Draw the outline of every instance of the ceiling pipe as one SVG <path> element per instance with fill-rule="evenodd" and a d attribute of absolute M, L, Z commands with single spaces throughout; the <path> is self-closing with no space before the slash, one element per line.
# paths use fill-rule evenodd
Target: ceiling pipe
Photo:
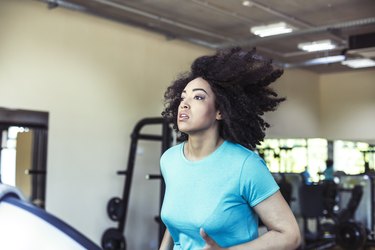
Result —
<path fill-rule="evenodd" d="M 266 12 L 275 16 L 277 16 L 285 20 L 287 20 L 293 24 L 297 24 L 298 25 L 306 28 L 310 28 L 313 27 L 312 24 L 305 22 L 289 15 L 287 15 L 281 12 L 277 11 L 273 9 L 272 8 L 253 0 L 250 0 L 251 5 L 256 7 Z"/>
<path fill-rule="evenodd" d="M 171 25 L 177 27 L 194 32 L 205 35 L 215 38 L 227 41 L 234 41 L 234 39 L 224 36 L 218 35 L 212 32 L 198 28 L 178 22 L 173 20 L 156 15 L 128 6 L 121 4 L 116 3 L 108 0 L 91 0 L 91 1 L 99 3 L 126 11 L 135 14 L 152 19 L 153 20 Z"/>
<path fill-rule="evenodd" d="M 109 19 L 113 21 L 118 21 L 130 25 L 132 25 L 152 31 L 157 32 L 164 35 L 168 38 L 172 40 L 173 39 L 179 38 L 197 45 L 216 50 L 218 47 L 214 44 L 201 40 L 189 37 L 176 37 L 162 30 L 156 25 L 152 28 L 152 24 L 148 25 L 141 24 L 128 22 L 118 19 L 114 19 L 104 15 L 99 15 L 99 14 L 79 5 L 73 4 L 68 1 L 62 0 L 41 0 L 48 4 L 49 9 L 51 9 L 59 7 L 63 7 L 69 9 L 76 10 L 104 18 Z M 164 18 L 126 6 L 117 4 L 112 2 L 99 0 L 90 0 L 105 4 L 106 4 L 112 7 L 117 8 L 147 17 L 153 20 L 168 22 L 170 25 L 193 31 L 199 33 L 212 37 L 220 39 L 229 41 L 233 41 L 233 39 L 226 37 L 220 36 L 216 34 L 200 29 L 186 25 L 182 24 L 178 25 L 177 22 L 171 20 L 169 21 L 165 18 Z"/>
<path fill-rule="evenodd" d="M 291 16 L 275 10 L 268 6 L 253 0 L 249 0 L 249 1 L 253 7 L 254 6 L 266 12 L 279 17 L 285 20 L 287 20 L 292 24 L 296 24 L 305 28 L 311 28 L 315 27 L 313 25 L 309 23 L 296 18 Z M 345 42 L 347 41 L 340 36 L 336 34 L 329 34 L 332 38 L 334 40 L 343 44 L 347 43 Z"/>
<path fill-rule="evenodd" d="M 85 8 L 79 5 L 75 4 L 60 0 L 44 0 L 45 3 L 46 1 L 48 8 L 49 9 L 53 9 L 58 7 L 62 7 L 70 9 L 77 11 L 80 11 L 85 12 L 86 10 Z"/>
<path fill-rule="evenodd" d="M 309 23 L 300 20 L 296 18 L 277 11 L 267 6 L 254 1 L 249 1 L 251 5 L 256 7 L 259 9 L 268 13 L 289 21 L 290 23 L 294 25 L 298 25 L 299 27 L 308 28 L 312 28 L 313 26 Z M 210 10 L 222 15 L 242 21 L 246 22 L 250 25 L 249 26 L 255 23 L 256 21 L 247 17 L 237 14 L 239 13 L 228 11 L 213 5 L 207 2 L 202 2 L 198 0 L 189 0 L 193 3 L 202 7 Z M 339 43 L 344 44 L 346 41 L 341 37 L 337 35 L 333 34 L 329 34 L 330 37 L 335 41 Z"/>
<path fill-rule="evenodd" d="M 198 0 L 189 0 L 193 3 L 202 7 L 210 10 L 222 15 L 229 17 L 234 18 L 241 21 L 248 22 L 249 24 L 257 22 L 255 20 L 247 17 L 242 16 L 235 12 L 231 12 L 218 7 L 208 3 L 209 2 L 202 2 Z"/>
<path fill-rule="evenodd" d="M 300 27 L 307 28 L 311 28 L 314 26 L 309 23 L 300 20 L 296 18 L 277 11 L 267 6 L 254 1 L 249 1 L 251 5 L 256 7 L 261 10 L 273 15 L 289 21 L 292 25 L 296 25 Z M 227 11 L 223 9 L 213 5 L 207 2 L 202 2 L 198 0 L 189 0 L 193 3 L 202 7 L 210 10 L 222 15 L 242 21 L 246 22 L 250 25 L 249 26 L 255 23 L 256 21 L 247 17 L 237 14 L 239 13 Z M 337 35 L 333 34 L 329 34 L 332 39 L 342 44 L 346 43 L 346 41 L 341 37 Z"/>

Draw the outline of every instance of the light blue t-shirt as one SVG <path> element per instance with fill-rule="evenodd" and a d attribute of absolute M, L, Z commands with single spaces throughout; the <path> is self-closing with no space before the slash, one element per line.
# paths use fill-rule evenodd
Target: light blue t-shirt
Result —
<path fill-rule="evenodd" d="M 162 174 L 166 184 L 166 189 L 161 214 L 161 218 L 171 234 L 174 241 L 174 250 L 190 250 L 201 249 L 206 245 L 199 232 L 201 227 L 220 247 L 228 247 L 251 241 L 258 237 L 258 217 L 252 208 L 276 192 L 279 188 L 264 162 L 257 154 L 240 145 L 226 141 L 211 154 L 200 161 L 190 161 L 185 158 L 183 151 L 184 143 L 172 147 L 163 154 L 160 161 Z"/>

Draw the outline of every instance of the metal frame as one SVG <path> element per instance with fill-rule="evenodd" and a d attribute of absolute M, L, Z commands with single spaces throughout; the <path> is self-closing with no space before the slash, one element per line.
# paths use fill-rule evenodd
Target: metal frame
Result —
<path fill-rule="evenodd" d="M 119 218 L 118 223 L 117 230 L 123 234 L 125 230 L 129 201 L 133 175 L 136 156 L 138 141 L 141 140 L 157 141 L 161 141 L 161 154 L 165 152 L 171 145 L 172 139 L 172 131 L 169 125 L 169 122 L 162 118 L 144 118 L 138 122 L 135 126 L 131 135 L 131 143 L 128 158 L 127 169 L 123 171 L 118 171 L 117 174 L 120 175 L 125 175 L 126 177 L 121 201 L 123 210 Z M 165 188 L 165 184 L 163 178 L 159 175 L 149 175 L 145 178 L 152 179 L 160 179 L 160 203 L 159 216 L 156 216 L 156 220 L 159 224 L 159 233 L 158 238 L 160 244 L 165 230 L 164 224 L 160 221 L 160 211 L 162 203 L 164 196 Z M 161 135 L 145 134 L 141 134 L 141 130 L 144 126 L 151 125 L 156 125 L 161 123 L 162 127 Z"/>

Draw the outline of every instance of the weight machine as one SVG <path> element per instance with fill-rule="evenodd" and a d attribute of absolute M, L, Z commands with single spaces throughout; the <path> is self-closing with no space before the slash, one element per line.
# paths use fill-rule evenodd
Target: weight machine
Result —
<path fill-rule="evenodd" d="M 304 219 L 304 227 L 305 245 L 303 249 L 331 249 L 338 244 L 343 249 L 353 250 L 358 249 L 363 249 L 370 246 L 375 246 L 374 223 L 374 180 L 371 176 L 365 175 L 346 175 L 341 177 L 338 183 L 330 182 L 325 182 L 315 185 L 302 185 L 300 189 L 300 206 L 301 214 Z M 306 227 L 306 218 L 314 218 L 316 221 L 316 230 L 312 233 Z"/>
<path fill-rule="evenodd" d="M 161 155 L 171 146 L 172 138 L 172 131 L 169 122 L 162 118 L 144 118 L 136 124 L 131 135 L 131 142 L 128 159 L 127 169 L 122 171 L 117 171 L 117 175 L 126 175 L 122 198 L 118 197 L 114 197 L 110 199 L 107 205 L 107 214 L 111 220 L 118 222 L 117 227 L 113 227 L 106 230 L 102 236 L 101 243 L 104 250 L 126 250 L 126 240 L 124 236 L 129 200 L 136 155 L 138 142 L 139 140 L 160 141 L 161 143 Z M 161 135 L 147 134 L 141 134 L 142 128 L 149 125 L 162 125 Z M 161 176 L 162 175 L 147 175 L 146 178 L 151 179 L 160 179 L 160 209 L 164 198 L 165 184 Z M 165 227 L 160 218 L 160 214 L 154 218 L 159 224 L 159 233 L 158 238 L 160 243 L 165 229 Z"/>

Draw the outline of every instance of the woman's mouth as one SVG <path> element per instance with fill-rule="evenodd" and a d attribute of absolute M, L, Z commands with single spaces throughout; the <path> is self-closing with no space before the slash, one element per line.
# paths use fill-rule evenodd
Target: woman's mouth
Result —
<path fill-rule="evenodd" d="M 189 117 L 186 113 L 180 113 L 178 117 L 180 121 L 186 120 L 190 118 Z"/>

